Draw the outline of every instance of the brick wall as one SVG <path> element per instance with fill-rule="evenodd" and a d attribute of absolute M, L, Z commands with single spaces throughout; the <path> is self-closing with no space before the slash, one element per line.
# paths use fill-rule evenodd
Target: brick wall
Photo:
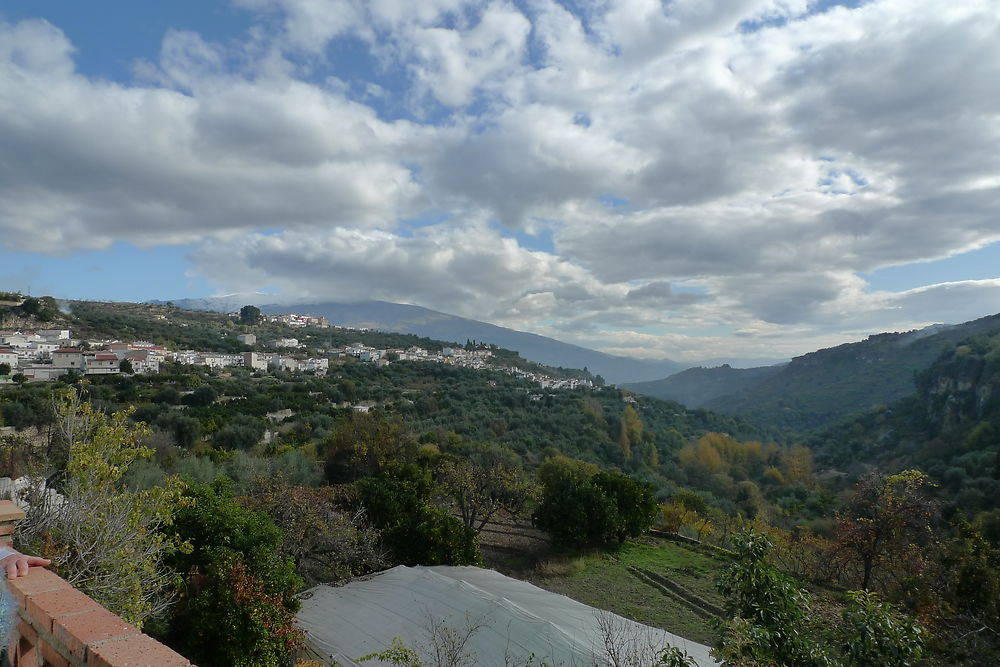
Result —
<path fill-rule="evenodd" d="M 8 588 L 19 604 L 19 620 L 10 642 L 9 653 L 12 664 L 17 667 L 189 667 L 191 662 L 110 612 L 52 572 L 38 567 L 31 569 L 28 575 L 7 581 Z M 0 542 L 9 545 L 15 522 L 25 514 L 11 501 L 0 501 Z"/>

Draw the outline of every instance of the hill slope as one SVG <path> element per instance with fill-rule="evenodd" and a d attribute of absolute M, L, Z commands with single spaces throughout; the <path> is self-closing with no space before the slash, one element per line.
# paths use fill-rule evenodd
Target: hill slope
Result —
<path fill-rule="evenodd" d="M 955 341 L 931 366 L 917 374 L 914 385 L 915 393 L 890 405 L 873 409 L 812 434 L 808 442 L 820 462 L 855 474 L 873 467 L 890 472 L 915 466 L 928 473 L 938 485 L 937 493 L 946 503 L 962 509 L 970 520 L 980 511 L 988 511 L 1000 507 L 1000 332 L 999 328 Z"/>
<path fill-rule="evenodd" d="M 273 304 L 261 303 L 268 295 L 249 294 L 215 298 L 177 300 L 172 302 L 178 307 L 226 312 L 238 309 L 238 304 L 257 303 L 263 312 L 273 314 L 292 311 L 300 313 L 326 317 L 331 323 L 346 326 L 374 328 L 389 331 L 413 334 L 439 340 L 463 343 L 468 339 L 489 343 L 518 352 L 523 358 L 549 366 L 581 369 L 586 368 L 593 374 L 603 376 L 606 381 L 614 383 L 645 381 L 663 377 L 684 369 L 688 365 L 668 360 L 644 360 L 610 355 L 535 334 L 528 333 L 443 313 L 418 306 L 376 301 L 353 303 L 317 303 Z"/>
<path fill-rule="evenodd" d="M 707 402 L 703 407 L 728 414 L 743 416 L 765 424 L 801 430 L 817 428 L 878 405 L 890 403 L 914 393 L 913 375 L 927 368 L 942 354 L 964 338 L 1000 329 L 1000 315 L 993 315 L 955 326 L 935 326 L 923 330 L 904 333 L 885 333 L 871 336 L 863 341 L 821 350 L 795 358 L 778 372 L 759 382 Z"/>
<path fill-rule="evenodd" d="M 702 407 L 715 399 L 758 384 L 781 371 L 783 365 L 741 369 L 725 364 L 715 368 L 707 368 L 701 367 L 691 368 L 663 379 L 648 382 L 628 383 L 622 386 L 637 393 L 680 403 L 690 408 Z"/>

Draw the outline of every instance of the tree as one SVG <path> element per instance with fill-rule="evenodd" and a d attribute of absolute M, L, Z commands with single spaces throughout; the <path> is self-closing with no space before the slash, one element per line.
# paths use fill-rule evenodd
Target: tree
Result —
<path fill-rule="evenodd" d="M 170 533 L 186 540 L 192 545 L 187 553 L 175 553 L 169 562 L 183 578 L 183 595 L 163 633 L 163 639 L 197 664 L 212 667 L 235 665 L 246 667 L 278 667 L 284 665 L 301 640 L 300 632 L 293 626 L 293 615 L 300 605 L 295 595 L 304 582 L 296 575 L 292 560 L 280 556 L 283 534 L 265 513 L 243 508 L 232 495 L 231 481 L 220 477 L 213 485 L 190 484 L 185 494 L 189 504 L 178 512 Z"/>
<path fill-rule="evenodd" d="M 239 323 L 246 325 L 258 325 L 262 320 L 262 313 L 258 307 L 251 305 L 246 305 L 241 308 L 239 316 Z"/>
<path fill-rule="evenodd" d="M 335 483 L 353 481 L 364 476 L 376 474 L 392 461 L 406 461 L 416 448 L 411 435 L 401 417 L 389 417 L 380 412 L 352 412 L 348 418 L 339 425 L 326 444 L 327 457 L 326 472 L 328 480 Z"/>
<path fill-rule="evenodd" d="M 436 477 L 444 492 L 460 513 L 464 525 L 478 534 L 490 520 L 499 514 L 517 517 L 536 496 L 536 487 L 518 465 L 497 448 L 481 448 L 469 458 L 452 458 L 441 461 L 436 470 Z"/>
<path fill-rule="evenodd" d="M 748 665 L 818 666 L 827 664 L 825 651 L 818 643 L 808 637 L 808 597 L 791 578 L 774 567 L 767 558 L 772 545 L 764 535 L 750 531 L 739 535 L 733 541 L 734 558 L 731 564 L 723 570 L 717 583 L 718 590 L 726 599 L 727 621 L 720 626 L 718 640 L 714 655 L 725 664 Z"/>
<path fill-rule="evenodd" d="M 651 486 L 622 473 L 597 472 L 591 465 L 561 457 L 548 460 L 540 467 L 539 476 L 543 486 L 542 500 L 533 517 L 536 526 L 550 533 L 559 546 L 574 548 L 615 544 L 639 535 L 651 526 L 659 509 L 653 495 Z"/>
<path fill-rule="evenodd" d="M 906 667 L 919 661 L 925 650 L 924 630 L 912 619 L 898 614 L 892 606 L 879 600 L 876 594 L 864 591 L 852 591 L 847 594 L 850 604 L 842 613 L 845 626 L 841 641 L 841 647 L 847 667 L 866 667 L 873 665 L 888 667 Z"/>
<path fill-rule="evenodd" d="M 408 565 L 477 565 L 482 563 L 476 532 L 445 511 L 429 504 L 435 488 L 429 472 L 414 464 L 396 464 L 387 467 L 379 476 L 364 478 L 359 482 L 362 502 L 375 526 L 382 530 L 383 540 L 396 562 Z"/>
<path fill-rule="evenodd" d="M 845 507 L 836 517 L 835 536 L 837 555 L 845 565 L 860 568 L 862 590 L 869 590 L 875 577 L 883 570 L 903 567 L 909 558 L 919 558 L 918 545 L 930 536 L 932 520 L 937 511 L 937 505 L 928 493 L 930 484 L 926 474 L 916 470 L 908 470 L 888 476 L 875 472 L 868 474 L 859 481 Z"/>
<path fill-rule="evenodd" d="M 165 536 L 160 530 L 170 525 L 181 503 L 182 483 L 170 477 L 162 487 L 139 491 L 128 490 L 122 480 L 132 463 L 151 456 L 153 451 L 139 444 L 148 432 L 144 425 L 131 423 L 127 410 L 106 416 L 81 399 L 76 391 L 69 388 L 55 398 L 56 436 L 68 452 L 61 502 L 55 502 L 43 487 L 29 490 L 31 507 L 24 525 L 19 530 L 19 538 L 31 548 L 51 558 L 60 574 L 69 582 L 133 624 L 140 626 L 149 618 L 163 611 L 172 601 L 167 589 L 171 576 L 163 560 L 181 547 L 181 539 Z"/>
<path fill-rule="evenodd" d="M 134 373 L 134 369 L 132 364 L 130 360 L 126 359 L 122 359 L 119 364 L 119 370 L 122 374 L 126 374 L 130 375 Z"/>
<path fill-rule="evenodd" d="M 9 375 L 11 371 L 11 367 L 9 363 L 4 362 L 0 364 L 0 376 L 4 376 Z"/>
<path fill-rule="evenodd" d="M 202 385 L 189 394 L 183 397 L 183 404 L 193 407 L 205 407 L 213 404 L 218 397 L 218 393 L 209 385 Z"/>
<path fill-rule="evenodd" d="M 58 311 L 58 307 L 55 301 L 52 297 L 41 297 L 43 298 L 28 297 L 20 306 L 21 311 L 25 314 L 36 318 L 43 321 L 49 321 L 53 319 Z"/>
<path fill-rule="evenodd" d="M 604 492 L 616 507 L 618 519 L 615 534 L 618 541 L 623 542 L 630 537 L 636 537 L 649 530 L 656 517 L 659 508 L 655 498 L 653 486 L 622 473 L 608 472 L 601 472 L 593 478 L 593 483 Z"/>
<path fill-rule="evenodd" d="M 728 619 L 720 625 L 717 645 L 712 654 L 725 664 L 752 667 L 779 665 L 793 667 L 867 667 L 872 666 L 905 667 L 919 661 L 924 649 L 924 630 L 911 618 L 899 614 L 890 605 L 880 602 L 874 594 L 857 591 L 848 593 L 849 604 L 843 612 L 844 624 L 834 634 L 823 628 L 829 622 L 810 618 L 809 597 L 791 577 L 775 568 L 768 558 L 772 545 L 765 536 L 752 530 L 739 534 L 733 541 L 735 556 L 717 582 L 718 589 L 725 596 Z"/>
<path fill-rule="evenodd" d="M 265 511 L 283 532 L 282 553 L 294 560 L 298 572 L 306 581 L 307 586 L 363 575 L 380 569 L 387 563 L 379 532 L 369 522 L 362 508 L 351 509 L 352 505 L 357 506 L 356 497 L 348 497 L 341 487 L 328 487 L 315 488 L 289 485 L 282 481 L 267 480 L 262 482 L 253 495 L 243 501 L 249 508 Z"/>
<path fill-rule="evenodd" d="M 631 459 L 632 455 L 633 446 L 638 443 L 642 435 L 643 426 L 638 414 L 631 405 L 626 405 L 621 418 L 619 436 L 619 445 L 622 451 L 625 461 Z"/>

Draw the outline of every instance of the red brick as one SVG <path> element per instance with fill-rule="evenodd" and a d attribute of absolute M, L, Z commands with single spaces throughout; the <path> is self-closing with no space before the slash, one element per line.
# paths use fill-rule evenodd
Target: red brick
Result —
<path fill-rule="evenodd" d="M 53 631 L 56 641 L 61 643 L 75 656 L 81 659 L 86 659 L 86 647 L 91 644 L 139 635 L 142 631 L 105 609 L 99 608 L 89 612 L 62 617 L 54 621 Z"/>
<path fill-rule="evenodd" d="M 52 591 L 34 594 L 28 598 L 26 610 L 38 629 L 52 632 L 53 626 L 53 620 L 69 615 L 101 608 L 98 604 L 81 592 L 72 588 Z"/>
<path fill-rule="evenodd" d="M 37 667 L 41 664 L 40 659 L 40 653 L 36 644 L 33 644 L 22 637 L 18 643 L 18 647 L 14 663 L 18 667 Z"/>
<path fill-rule="evenodd" d="M 51 646 L 47 643 L 41 643 L 41 653 L 45 667 L 71 667 L 70 662 Z"/>
<path fill-rule="evenodd" d="M 0 523 L 0 535 L 9 535 L 13 534 L 15 527 L 13 523 Z"/>
<path fill-rule="evenodd" d="M 19 604 L 24 607 L 25 599 L 39 593 L 72 588 L 70 584 L 52 572 L 40 567 L 31 567 L 26 575 L 7 581 L 8 587 Z M 7 576 L 1 572 L 0 576 Z"/>
<path fill-rule="evenodd" d="M 113 640 L 90 647 L 88 651 L 88 667 L 187 667 L 191 664 L 182 656 L 147 635 L 138 636 L 119 640 Z"/>
<path fill-rule="evenodd" d="M 19 647 L 23 644 L 25 646 L 33 646 L 38 643 L 38 633 L 26 620 L 22 619 L 17 626 L 17 634 L 11 637 L 10 647 L 7 652 L 11 655 L 18 655 Z"/>
<path fill-rule="evenodd" d="M 25 620 L 21 619 L 18 625 L 18 632 L 19 636 L 26 639 L 33 644 L 37 643 L 38 639 L 38 634 L 34 627 L 33 627 Z"/>

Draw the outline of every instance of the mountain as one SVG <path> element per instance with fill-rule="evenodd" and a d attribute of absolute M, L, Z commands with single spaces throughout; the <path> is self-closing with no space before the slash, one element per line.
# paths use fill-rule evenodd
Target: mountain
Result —
<path fill-rule="evenodd" d="M 476 340 L 516 351 L 525 359 L 550 366 L 580 369 L 584 368 L 612 383 L 639 382 L 663 377 L 687 368 L 687 364 L 666 360 L 641 360 L 628 357 L 610 355 L 535 334 L 528 333 L 443 313 L 418 306 L 376 301 L 353 303 L 267 303 L 268 294 L 250 293 L 198 299 L 183 299 L 171 301 L 176 306 L 187 309 L 232 312 L 247 304 L 258 305 L 265 314 L 277 314 L 293 310 L 298 313 L 326 317 L 332 324 L 413 334 L 440 340 L 463 343 L 467 340 Z"/>
<path fill-rule="evenodd" d="M 700 407 L 749 419 L 758 423 L 797 430 L 807 430 L 822 427 L 875 406 L 888 404 L 912 394 L 914 374 L 928 368 L 943 354 L 964 338 L 1000 330 L 1000 315 L 993 315 L 959 325 L 939 325 L 904 333 L 884 333 L 871 336 L 863 341 L 820 350 L 793 359 L 784 366 L 740 370 L 729 368 L 696 369 L 655 382 L 628 386 L 638 392 L 685 402 L 678 396 L 684 396 Z M 726 383 L 733 383 L 727 392 Z"/>
<path fill-rule="evenodd" d="M 809 434 L 806 444 L 812 449 L 819 464 L 855 474 L 874 468 L 890 472 L 915 467 L 929 474 L 937 485 L 936 494 L 945 504 L 960 507 L 970 520 L 979 512 L 1000 508 L 1000 324 L 996 327 L 954 340 L 930 366 L 915 375 L 911 395 L 888 405 L 880 406 Z M 998 521 L 996 535 L 1000 541 L 1000 525 Z"/>
<path fill-rule="evenodd" d="M 702 407 L 712 400 L 758 384 L 781 371 L 784 366 L 776 365 L 753 368 L 734 368 L 727 363 L 715 368 L 694 367 L 662 379 L 648 382 L 628 383 L 622 386 L 637 393 L 680 403 L 690 408 Z"/>

